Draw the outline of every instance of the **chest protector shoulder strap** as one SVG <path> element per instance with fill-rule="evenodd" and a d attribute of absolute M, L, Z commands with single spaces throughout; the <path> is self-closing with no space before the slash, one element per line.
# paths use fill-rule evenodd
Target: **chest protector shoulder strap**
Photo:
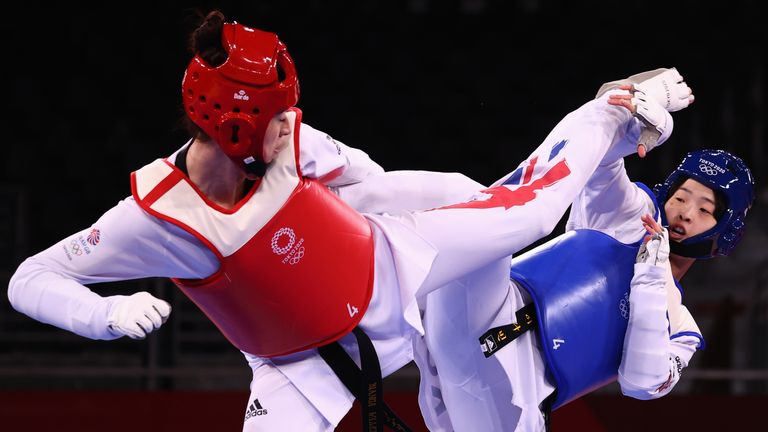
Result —
<path fill-rule="evenodd" d="M 551 408 L 555 409 L 578 397 L 614 381 L 617 376 L 629 314 L 629 290 L 638 246 L 624 244 L 598 231 L 585 229 L 567 232 L 513 260 L 510 277 L 529 293 L 535 305 L 538 322 L 537 335 L 546 361 L 548 378 L 557 386 L 557 396 Z"/>

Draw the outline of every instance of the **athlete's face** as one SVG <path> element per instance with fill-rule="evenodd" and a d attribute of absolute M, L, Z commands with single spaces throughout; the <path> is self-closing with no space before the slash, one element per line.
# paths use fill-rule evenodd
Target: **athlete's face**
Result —
<path fill-rule="evenodd" d="M 715 213 L 715 196 L 712 189 L 692 179 L 688 179 L 675 191 L 665 204 L 664 208 L 669 226 L 670 239 L 678 241 L 703 233 L 716 225 Z"/>
<path fill-rule="evenodd" d="M 267 127 L 264 139 L 263 154 L 263 158 L 264 162 L 269 163 L 289 144 L 289 137 L 291 130 L 291 125 L 285 112 L 281 112 L 273 117 Z"/>

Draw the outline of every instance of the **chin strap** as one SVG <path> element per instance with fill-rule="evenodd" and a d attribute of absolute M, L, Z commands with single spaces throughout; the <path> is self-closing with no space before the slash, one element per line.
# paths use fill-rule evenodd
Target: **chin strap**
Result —
<path fill-rule="evenodd" d="M 672 240 L 670 243 L 670 250 L 672 254 L 690 258 L 704 259 L 712 257 L 713 240 L 707 240 L 700 242 L 689 244 L 685 244 Z"/>
<path fill-rule="evenodd" d="M 267 165 L 264 161 L 250 157 L 243 161 L 246 173 L 254 175 L 258 177 L 264 177 L 267 167 Z"/>

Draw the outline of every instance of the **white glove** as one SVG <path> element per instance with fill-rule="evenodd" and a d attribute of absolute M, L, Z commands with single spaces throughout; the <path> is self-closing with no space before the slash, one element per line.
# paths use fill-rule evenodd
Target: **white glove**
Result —
<path fill-rule="evenodd" d="M 662 233 L 655 233 L 648 242 L 643 243 L 638 252 L 636 260 L 637 263 L 643 263 L 657 266 L 661 266 L 667 262 L 670 250 L 668 235 L 668 231 L 666 228 L 662 228 Z"/>
<path fill-rule="evenodd" d="M 165 323 L 171 312 L 171 306 L 166 302 L 156 298 L 146 292 L 139 292 L 129 296 L 113 296 L 115 300 L 111 306 L 106 323 L 114 333 L 127 336 L 133 339 L 142 339 Z"/>

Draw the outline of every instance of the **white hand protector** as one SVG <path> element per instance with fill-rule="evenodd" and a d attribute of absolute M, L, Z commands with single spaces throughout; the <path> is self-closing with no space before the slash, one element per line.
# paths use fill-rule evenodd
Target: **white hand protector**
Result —
<path fill-rule="evenodd" d="M 686 83 L 676 68 L 671 68 L 646 80 L 634 85 L 635 90 L 639 91 L 654 99 L 668 112 L 675 112 L 685 108 L 694 102 L 694 96 L 691 89 Z"/>
<path fill-rule="evenodd" d="M 133 339 L 142 339 L 165 323 L 171 312 L 171 306 L 166 302 L 156 298 L 146 292 L 139 292 L 129 296 L 115 296 L 116 299 L 112 305 L 108 315 L 107 323 L 112 331 L 117 334 L 126 335 Z"/>
<path fill-rule="evenodd" d="M 654 148 L 659 145 L 659 142 L 664 142 L 671 132 L 673 121 L 670 113 L 641 90 L 635 90 L 631 103 L 637 108 L 634 116 L 638 119 L 647 127 L 659 133 L 650 139 L 641 139 L 641 143 L 646 146 L 646 151 L 650 151 Z M 661 140 L 660 137 L 666 137 Z"/>
<path fill-rule="evenodd" d="M 636 260 L 637 263 L 643 263 L 651 265 L 660 266 L 664 265 L 667 261 L 669 256 L 670 250 L 668 235 L 668 231 L 666 228 L 662 228 L 662 233 L 657 233 L 653 235 L 649 241 L 644 243 L 639 249 Z"/>

